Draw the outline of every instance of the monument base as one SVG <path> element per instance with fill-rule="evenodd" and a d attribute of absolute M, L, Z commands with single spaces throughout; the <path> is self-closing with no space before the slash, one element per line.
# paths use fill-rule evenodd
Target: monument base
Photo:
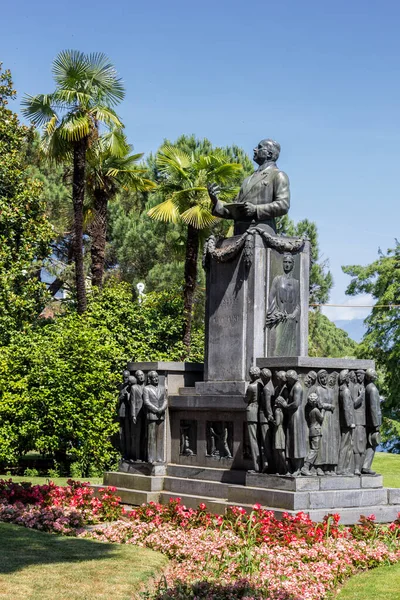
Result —
<path fill-rule="evenodd" d="M 316 522 L 322 521 L 325 516 L 335 513 L 339 514 L 341 524 L 354 524 L 363 516 L 374 514 L 377 522 L 389 522 L 395 519 L 400 511 L 400 489 L 383 488 L 381 476 L 296 477 L 255 474 L 217 467 L 213 468 L 207 467 L 202 468 L 185 466 L 171 463 L 167 465 L 166 476 L 148 476 L 136 474 L 109 472 L 104 475 L 104 485 L 115 486 L 122 502 L 126 504 L 138 505 L 151 501 L 166 504 L 173 498 L 180 498 L 182 504 L 189 508 L 197 508 L 200 503 L 206 504 L 208 510 L 215 514 L 222 514 L 230 506 L 241 506 L 249 513 L 255 504 L 260 504 L 264 509 L 273 511 L 276 517 L 280 518 L 284 513 L 295 514 L 301 510 Z"/>
<path fill-rule="evenodd" d="M 362 515 L 374 514 L 378 522 L 388 522 L 396 519 L 400 509 L 400 489 L 383 488 L 381 475 L 345 476 L 330 475 L 320 476 L 282 476 L 251 472 L 253 465 L 249 451 L 246 409 L 246 381 L 202 381 L 202 366 L 177 363 L 133 363 L 129 365 L 131 372 L 141 367 L 145 372 L 157 367 L 168 395 L 168 414 L 166 432 L 166 463 L 121 461 L 118 472 L 105 472 L 104 485 L 115 486 L 123 503 L 134 505 L 150 502 L 168 503 L 171 498 L 181 498 L 181 503 L 195 509 L 203 502 L 211 513 L 222 514 L 228 506 L 241 506 L 250 512 L 255 503 L 274 512 L 277 519 L 285 513 L 294 514 L 301 510 L 315 521 L 321 521 L 327 514 L 338 513 L 343 524 L 356 523 Z M 330 376 L 345 368 L 354 370 L 372 368 L 375 363 L 367 360 L 297 357 L 257 358 L 257 366 L 269 368 L 273 373 L 280 369 L 296 369 L 306 398 L 307 386 L 307 373 L 325 368 Z"/>

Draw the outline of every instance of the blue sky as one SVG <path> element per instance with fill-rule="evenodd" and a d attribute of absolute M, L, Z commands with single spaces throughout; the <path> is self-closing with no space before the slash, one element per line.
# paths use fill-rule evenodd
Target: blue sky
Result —
<path fill-rule="evenodd" d="M 255 144 L 264 137 L 273 137 L 281 143 L 282 149 L 279 165 L 290 176 L 292 193 L 291 217 L 296 220 L 307 217 L 317 222 L 322 255 L 329 259 L 335 282 L 331 303 L 347 302 L 344 292 L 349 277 L 341 273 L 341 264 L 365 264 L 375 259 L 379 247 L 386 251 L 398 234 L 399 210 L 398 178 L 400 159 L 400 3 L 390 0 L 377 3 L 362 1 L 291 0 L 252 2 L 218 0 L 193 3 L 174 0 L 145 3 L 134 0 L 48 2 L 29 3 L 16 0 L 2 7 L 2 30 L 0 38 L 0 60 L 12 70 L 19 96 L 52 91 L 51 62 L 60 50 L 68 48 L 107 53 L 126 83 L 126 99 L 118 110 L 125 121 L 128 138 L 137 152 L 155 151 L 165 137 L 173 139 L 184 133 L 207 137 L 216 145 L 239 144 L 250 154 Z M 363 318 L 367 312 L 360 309 L 326 310 L 331 319 Z M 362 298 L 352 303 L 366 303 Z"/>

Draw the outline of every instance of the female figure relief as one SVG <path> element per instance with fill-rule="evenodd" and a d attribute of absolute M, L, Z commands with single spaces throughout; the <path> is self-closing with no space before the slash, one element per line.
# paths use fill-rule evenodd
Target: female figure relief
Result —
<path fill-rule="evenodd" d="M 273 279 L 269 295 L 268 310 L 266 318 L 266 325 L 270 330 L 270 344 L 271 356 L 296 356 L 298 353 L 298 336 L 297 332 L 300 313 L 300 284 L 298 280 L 293 277 L 294 259 L 293 255 L 286 252 L 283 256 L 283 268 L 284 274 L 277 276 Z"/>

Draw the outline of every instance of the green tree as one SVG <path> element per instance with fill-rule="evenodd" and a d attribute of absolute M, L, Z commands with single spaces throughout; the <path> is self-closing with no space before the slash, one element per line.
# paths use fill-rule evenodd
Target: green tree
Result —
<path fill-rule="evenodd" d="M 103 282 L 108 218 L 108 202 L 114 199 L 119 190 L 123 189 L 130 192 L 136 192 L 152 190 L 156 187 L 155 183 L 145 177 L 146 169 L 137 164 L 144 154 L 131 154 L 132 149 L 121 130 L 113 130 L 108 134 L 101 136 L 91 145 L 87 154 L 88 161 L 87 180 L 88 189 L 93 201 L 93 218 L 89 228 L 91 237 L 91 257 L 92 285 L 101 287 Z"/>
<path fill-rule="evenodd" d="M 333 278 L 331 273 L 328 269 L 328 259 L 321 259 L 318 240 L 318 233 L 316 223 L 308 220 L 304 219 L 295 224 L 286 214 L 285 216 L 279 219 L 277 229 L 280 234 L 291 236 L 305 237 L 309 239 L 311 246 L 311 258 L 309 288 L 309 302 L 311 306 L 328 303 L 330 292 L 333 286 Z"/>
<path fill-rule="evenodd" d="M 85 476 L 91 466 L 100 470 L 111 466 L 118 455 L 111 441 L 118 427 L 116 421 L 117 386 L 121 379 L 122 371 L 128 361 L 178 360 L 182 352 L 183 301 L 180 291 L 147 294 L 145 301 L 140 305 L 133 296 L 131 286 L 109 279 L 101 291 L 95 290 L 88 298 L 88 306 L 85 315 L 78 315 L 73 306 L 67 307 L 66 313 L 39 327 L 32 327 L 23 333 L 15 334 L 7 347 L 0 347 L 0 463 L 15 464 L 24 453 L 34 449 L 49 457 L 64 462 L 72 459 L 78 461 Z M 201 332 L 194 331 L 191 360 L 201 360 L 203 350 Z"/>
<path fill-rule="evenodd" d="M 190 349 L 190 342 L 194 295 L 197 283 L 198 271 L 198 256 L 200 236 L 199 232 L 209 228 L 216 220 L 211 213 L 211 205 L 206 186 L 214 181 L 224 187 L 221 199 L 230 198 L 235 195 L 236 189 L 232 184 L 232 180 L 242 168 L 239 163 L 230 163 L 222 150 L 216 148 L 212 154 L 202 155 L 195 153 L 189 154 L 178 146 L 164 145 L 159 150 L 156 157 L 156 166 L 158 170 L 157 181 L 163 201 L 149 210 L 148 215 L 157 220 L 176 223 L 183 222 L 187 228 L 185 255 L 184 288 L 184 301 L 185 323 L 183 341 L 188 353 Z"/>
<path fill-rule="evenodd" d="M 48 255 L 51 236 L 51 227 L 46 217 L 44 204 L 41 198 L 41 185 L 39 181 L 28 178 L 24 166 L 24 154 L 29 130 L 19 122 L 17 115 L 8 108 L 8 102 L 15 97 L 10 70 L 2 71 L 0 62 L 0 343 L 7 343 L 12 332 L 23 329 L 38 316 L 45 303 L 46 289 L 39 277 L 43 259 Z"/>
<path fill-rule="evenodd" d="M 400 387 L 400 373 L 399 368 L 400 352 L 400 244 L 396 240 L 396 246 L 385 253 L 380 252 L 377 260 L 367 266 L 353 265 L 342 267 L 343 271 L 353 277 L 345 293 L 352 296 L 362 293 L 371 295 L 376 303 L 370 314 L 366 319 L 367 331 L 360 345 L 359 357 L 374 358 L 381 372 L 380 388 L 386 398 L 383 406 L 384 414 L 400 421 L 400 405 L 399 401 Z"/>
<path fill-rule="evenodd" d="M 83 216 L 86 176 L 86 153 L 91 142 L 97 138 L 100 124 L 110 127 L 122 127 L 122 124 L 112 107 L 124 98 L 124 87 L 113 66 L 104 54 L 100 53 L 86 55 L 80 51 L 67 50 L 59 53 L 53 63 L 52 69 L 56 87 L 53 93 L 25 97 L 23 113 L 37 126 L 44 126 L 43 148 L 47 155 L 55 160 L 72 161 L 73 166 L 72 183 L 72 197 L 74 212 L 74 229 L 73 236 L 77 303 L 79 313 L 84 313 L 87 305 L 83 253 Z"/>
<path fill-rule="evenodd" d="M 339 328 L 324 315 L 319 311 L 309 311 L 309 356 L 318 357 L 329 357 L 333 358 L 346 357 L 348 358 L 357 356 L 358 348 L 358 344 L 353 340 L 349 336 L 345 331 Z"/>

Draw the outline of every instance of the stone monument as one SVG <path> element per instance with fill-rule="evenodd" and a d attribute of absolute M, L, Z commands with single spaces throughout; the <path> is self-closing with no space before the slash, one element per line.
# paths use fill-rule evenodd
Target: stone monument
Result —
<path fill-rule="evenodd" d="M 208 238 L 202 260 L 207 275 L 205 365 L 185 363 L 128 363 L 119 395 L 120 436 L 122 457 L 119 472 L 105 474 L 105 483 L 117 486 L 123 501 L 135 504 L 150 500 L 168 502 L 170 497 L 181 497 L 185 505 L 195 507 L 202 501 L 214 512 L 222 512 L 229 505 L 239 504 L 249 509 L 257 502 L 277 513 L 302 510 L 318 521 L 331 512 L 339 512 L 344 523 L 356 522 L 362 514 L 374 513 L 379 521 L 395 519 L 400 508 L 400 491 L 382 488 L 382 479 L 372 468 L 381 422 L 380 400 L 373 360 L 313 358 L 307 356 L 309 295 L 310 244 L 308 240 L 277 235 L 275 218 L 287 214 L 290 203 L 289 178 L 276 165 L 280 151 L 279 143 L 264 138 L 254 150 L 255 172 L 244 180 L 237 198 L 225 204 L 220 201 L 218 186 L 210 185 L 209 191 L 213 215 L 234 220 L 234 237 L 224 239 Z M 147 384 L 143 385 L 143 372 L 147 373 Z"/>

